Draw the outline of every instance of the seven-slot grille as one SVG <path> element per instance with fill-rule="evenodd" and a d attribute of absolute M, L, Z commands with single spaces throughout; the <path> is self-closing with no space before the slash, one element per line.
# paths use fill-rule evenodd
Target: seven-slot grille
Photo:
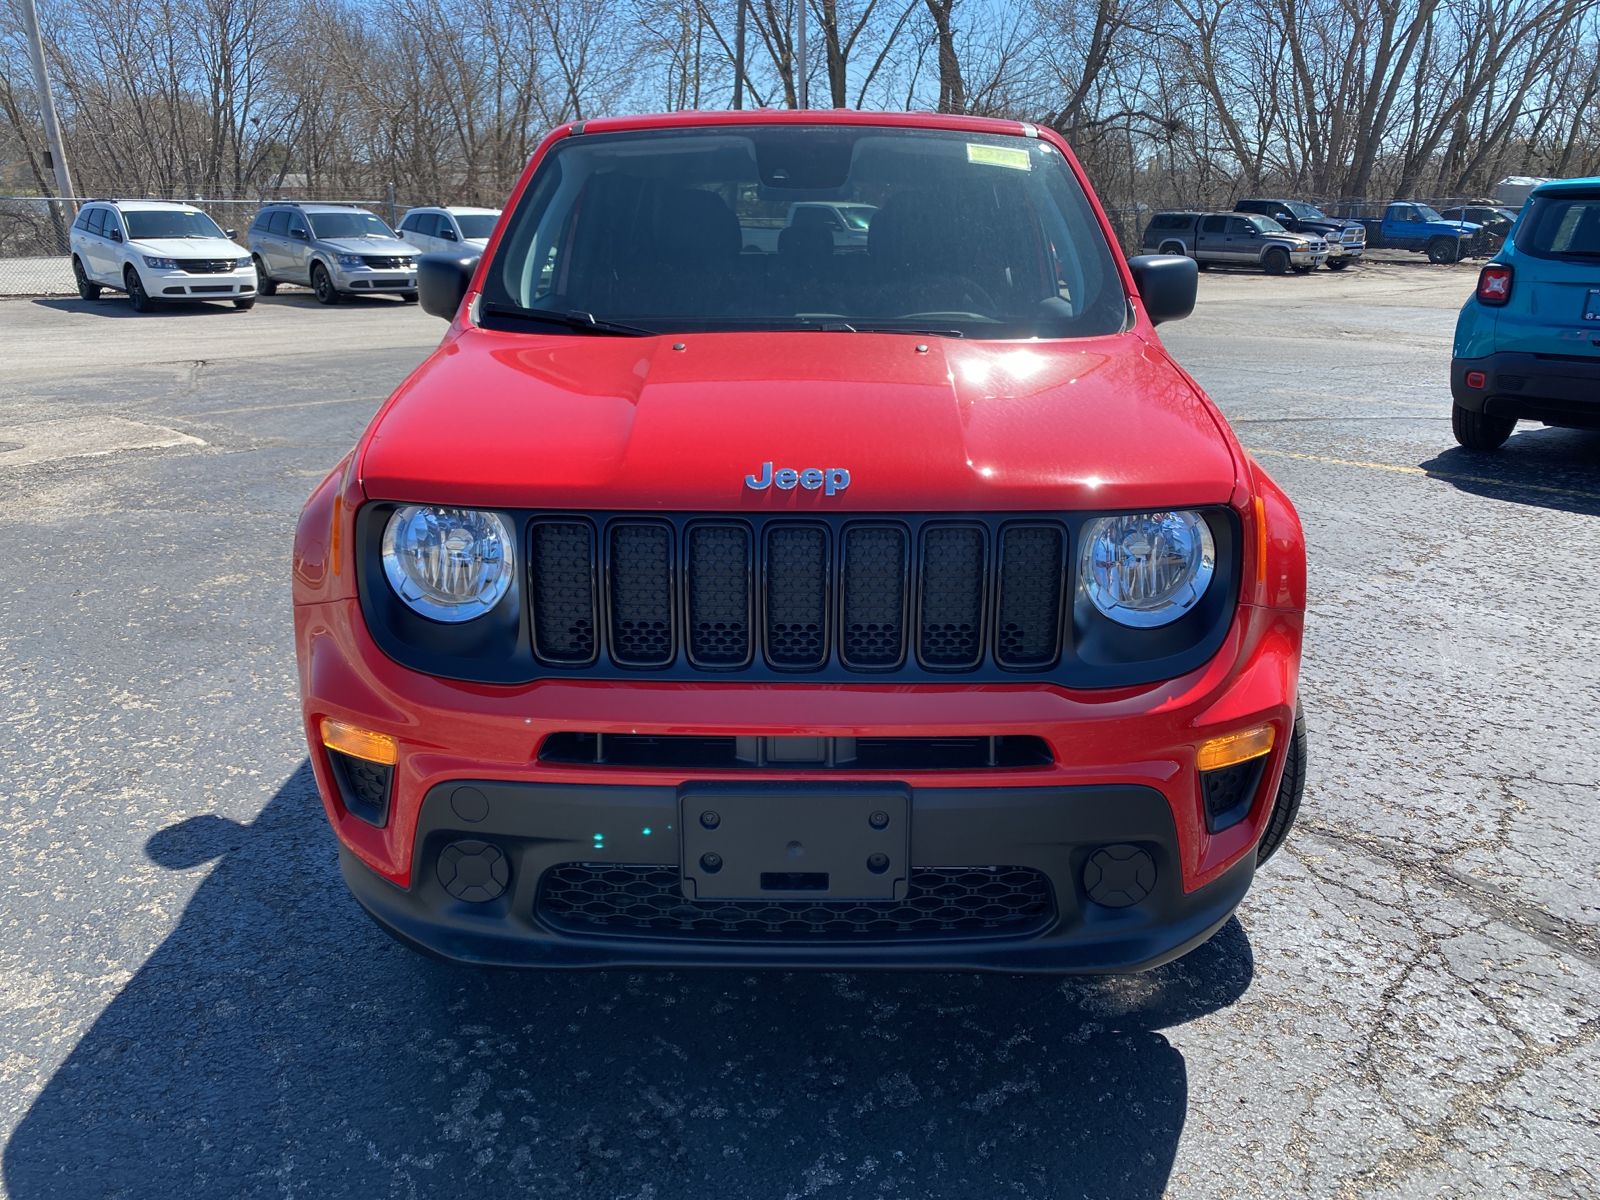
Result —
<path fill-rule="evenodd" d="M 1049 669 L 1061 654 L 1067 538 L 1064 526 L 1048 520 L 1011 520 L 991 529 L 979 521 L 863 519 L 831 524 L 789 519 L 760 522 L 705 517 L 675 524 L 666 518 L 535 517 L 530 532 L 530 584 L 534 652 L 547 666 L 589 666 L 604 654 L 618 667 L 643 670 L 673 666 L 681 652 L 693 668 L 734 672 L 761 661 L 774 672 L 814 672 L 834 663 L 852 672 L 894 671 L 913 659 L 928 672 L 978 670 L 987 655 L 1003 670 Z"/>

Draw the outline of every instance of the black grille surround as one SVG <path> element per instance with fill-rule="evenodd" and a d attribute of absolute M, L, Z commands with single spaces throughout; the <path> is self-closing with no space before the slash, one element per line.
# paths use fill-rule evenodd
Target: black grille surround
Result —
<path fill-rule="evenodd" d="M 407 258 L 399 256 L 362 256 L 365 266 L 370 269 L 387 270 L 406 269 Z"/>
<path fill-rule="evenodd" d="M 536 907 L 539 919 L 557 929 L 591 936 L 769 941 L 859 941 L 923 939 L 995 938 L 1036 934 L 1054 922 L 1057 910 L 1048 877 L 1033 868 L 1010 866 L 964 867 L 913 867 L 905 899 L 848 901 L 686 900 L 681 893 L 679 867 L 672 865 L 572 862 L 551 867 L 541 878 Z"/>
<path fill-rule="evenodd" d="M 399 502 L 374 501 L 357 513 L 357 578 L 364 618 L 378 647 L 402 665 L 431 675 L 474 682 L 518 685 L 542 679 L 900 683 L 1053 682 L 1071 688 L 1118 687 L 1172 678 L 1207 662 L 1225 637 L 1239 598 L 1240 521 L 1226 506 L 1201 507 L 1216 543 L 1216 571 L 1206 594 L 1190 612 L 1159 630 L 1129 629 L 1101 615 L 1076 586 L 1075 565 L 1084 526 L 1099 513 L 850 514 L 627 513 L 502 510 L 518 536 L 515 582 L 494 612 L 456 626 L 429 620 L 406 607 L 388 586 L 381 560 L 382 531 Z"/>
<path fill-rule="evenodd" d="M 183 259 L 177 259 L 176 263 L 179 270 L 191 274 L 221 274 L 230 273 L 235 270 L 235 259 L 208 260 L 202 259 L 197 260 Z"/>

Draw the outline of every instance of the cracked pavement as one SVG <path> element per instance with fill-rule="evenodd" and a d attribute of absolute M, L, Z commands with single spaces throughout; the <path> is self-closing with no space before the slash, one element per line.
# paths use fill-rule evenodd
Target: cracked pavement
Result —
<path fill-rule="evenodd" d="M 543 975 L 461 970 L 418 958 L 379 934 L 344 891 L 299 737 L 287 586 L 290 539 L 299 505 L 387 393 L 438 340 L 441 324 L 384 299 L 325 310 L 290 292 L 250 312 L 172 309 L 138 319 L 119 301 L 0 302 L 0 829 L 0 1116 L 6 1197 L 282 1196 L 861 1197 L 1586 1197 L 1600 1193 L 1600 771 L 1600 638 L 1592 621 L 1600 534 L 1600 435 L 1523 426 L 1499 455 L 1461 452 L 1450 437 L 1446 372 L 1453 319 L 1476 268 L 1373 265 L 1305 278 L 1208 271 L 1196 315 L 1161 332 L 1301 510 L 1311 550 L 1303 690 L 1312 749 L 1305 808 L 1286 848 L 1264 869 L 1236 919 L 1189 957 L 1142 976 L 1102 979 L 870 973 L 617 972 Z"/>

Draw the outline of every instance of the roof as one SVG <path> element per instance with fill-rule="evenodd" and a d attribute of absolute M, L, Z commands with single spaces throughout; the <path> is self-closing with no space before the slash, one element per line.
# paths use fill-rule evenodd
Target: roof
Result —
<path fill-rule="evenodd" d="M 101 202 L 115 205 L 120 209 L 126 211 L 155 210 L 175 210 L 190 211 L 199 210 L 200 202 L 157 200 L 129 200 L 112 198 Z"/>
<path fill-rule="evenodd" d="M 1542 183 L 1533 189 L 1531 195 L 1535 196 L 1558 195 L 1570 192 L 1591 192 L 1600 189 L 1600 177 L 1587 177 L 1577 179 L 1555 180 Z"/>
<path fill-rule="evenodd" d="M 844 109 L 756 109 L 750 110 L 691 111 L 602 118 L 576 123 L 571 127 L 571 134 L 718 126 L 781 125 L 830 125 L 864 127 L 931 128 L 1015 136 L 1038 136 L 1039 126 L 1022 121 L 929 112 L 878 112 Z"/>

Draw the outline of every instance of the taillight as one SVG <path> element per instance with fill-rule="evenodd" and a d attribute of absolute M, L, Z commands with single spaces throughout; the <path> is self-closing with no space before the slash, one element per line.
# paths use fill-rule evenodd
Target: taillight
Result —
<path fill-rule="evenodd" d="M 1482 268 L 1477 286 L 1476 297 L 1479 302 L 1488 306 L 1504 306 L 1509 300 L 1511 295 L 1513 272 L 1509 265 L 1491 264 Z"/>

